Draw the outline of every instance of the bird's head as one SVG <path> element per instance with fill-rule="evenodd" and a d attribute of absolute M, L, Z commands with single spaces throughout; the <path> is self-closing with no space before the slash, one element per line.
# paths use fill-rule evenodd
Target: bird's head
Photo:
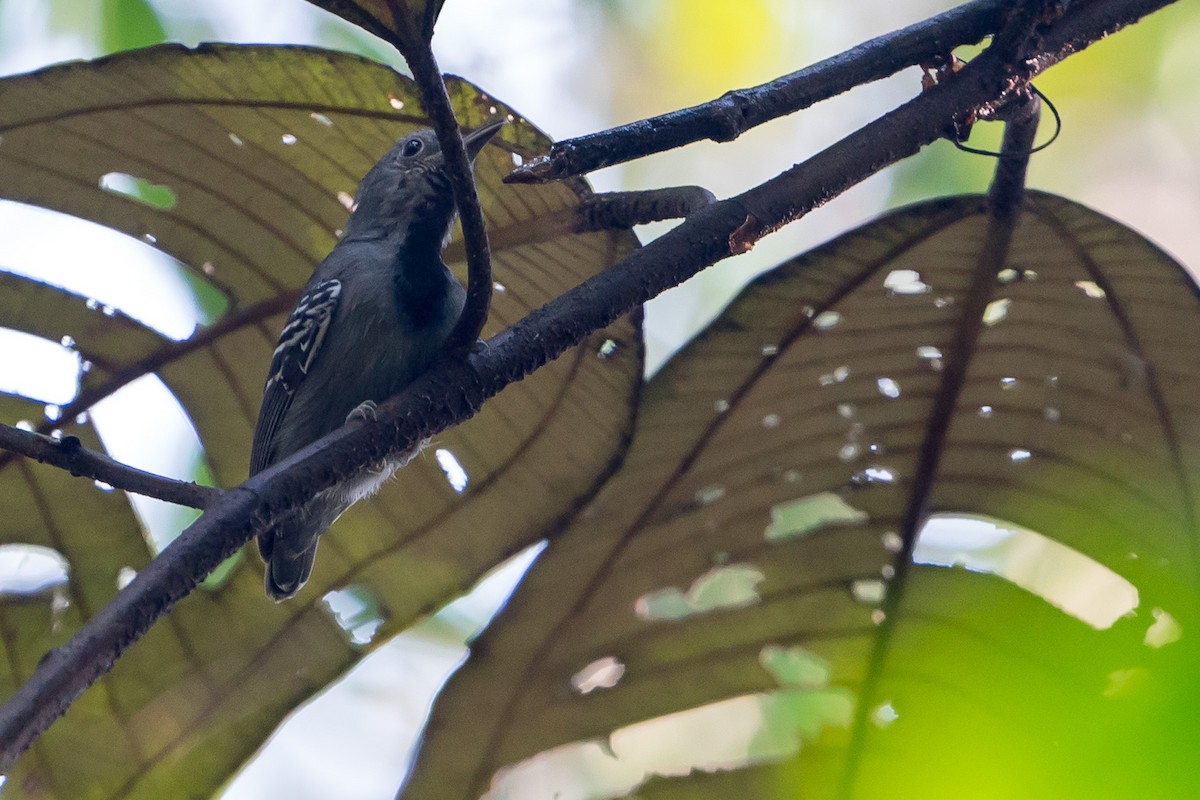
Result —
<path fill-rule="evenodd" d="M 367 174 L 360 183 L 355 208 L 347 225 L 346 238 L 353 236 L 367 238 L 409 233 L 435 236 L 439 241 L 445 237 L 454 218 L 455 209 L 452 189 L 445 168 L 445 162 L 435 131 L 423 128 L 399 140 Z M 484 146 L 505 123 L 498 121 L 464 133 L 463 138 L 468 158 L 472 164 Z"/>

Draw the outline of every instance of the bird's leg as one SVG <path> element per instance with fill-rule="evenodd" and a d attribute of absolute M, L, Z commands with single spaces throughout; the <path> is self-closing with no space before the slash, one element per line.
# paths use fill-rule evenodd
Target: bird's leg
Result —
<path fill-rule="evenodd" d="M 377 418 L 377 404 L 371 400 L 365 400 L 353 409 L 346 417 L 346 423 L 356 420 L 367 421 L 375 421 Z"/>

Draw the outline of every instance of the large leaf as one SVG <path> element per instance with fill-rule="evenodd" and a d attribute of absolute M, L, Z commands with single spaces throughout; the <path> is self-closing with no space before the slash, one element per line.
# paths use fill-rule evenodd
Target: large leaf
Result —
<path fill-rule="evenodd" d="M 121 314 L 108 315 L 83 299 L 23 278 L 2 275 L 0 324 L 55 341 L 68 334 L 93 368 L 81 376 L 80 395 L 63 409 L 63 431 L 95 440 L 75 416 L 141 374 L 156 373 L 183 403 L 200 436 L 217 483 L 228 487 L 243 480 L 266 367 L 287 310 L 319 259 L 333 246 L 358 179 L 397 138 L 423 123 L 413 85 L 390 69 L 356 57 L 302 48 L 207 46 L 194 51 L 168 46 L 89 63 L 71 64 L 0 81 L 0 191 L 7 198 L 49 207 L 157 241 L 157 246 L 181 260 L 193 281 L 224 297 L 228 311 L 185 341 L 172 343 Z M 545 526 L 576 508 L 610 469 L 628 437 L 641 366 L 638 326 L 623 320 L 498 397 L 466 426 L 438 437 L 434 447 L 452 451 L 470 478 L 465 493 L 457 494 L 429 451 L 371 502 L 354 508 L 324 540 L 313 580 L 296 600 L 277 606 L 264 597 L 258 558 L 247 558 L 221 590 L 195 592 L 149 634 L 20 761 L 5 786 L 7 795 L 68 798 L 207 797 L 292 708 L 345 670 L 371 648 L 355 645 L 322 605 L 323 594 L 348 586 L 383 619 L 371 647 L 459 592 L 500 559 L 540 537 Z M 33 599 L 0 596 L 4 664 L 0 694 L 11 694 L 50 645 L 58 644 L 115 594 L 121 568 L 144 566 L 150 554 L 124 500 L 59 471 L 0 454 L 0 540 L 55 548 L 70 564 L 69 609 L 51 624 L 50 595 Z M 479 156 L 477 175 L 493 242 L 497 292 L 488 336 L 601 269 L 635 245 L 632 233 L 570 233 L 574 207 L 589 192 L 582 181 L 530 189 L 500 184 L 516 157 L 546 151 L 546 137 L 518 119 Z M 508 110 L 463 81 L 448 86 L 462 122 L 471 127 Z M 100 189 L 100 177 L 114 171 L 162 188 L 174 201 L 151 204 Z M 5 422 L 42 418 L 39 404 L 0 396 Z M 459 271 L 460 244 L 451 243 L 447 257 Z"/>
<path fill-rule="evenodd" d="M 1193 797 L 1200 781 L 1192 767 L 1200 708 L 1195 676 L 1197 605 L 1196 497 L 1200 496 L 1200 363 L 1196 357 L 1200 306 L 1192 280 L 1163 253 L 1121 225 L 1066 200 L 1033 193 L 1021 210 L 1007 264 L 991 263 L 985 200 L 961 197 L 896 212 L 763 276 L 647 385 L 630 451 L 621 470 L 551 545 L 437 702 L 405 798 L 479 797 L 498 773 L 498 797 L 604 797 L 623 794 L 655 770 L 665 774 L 636 789 L 637 797 Z M 910 559 L 909 542 L 932 517 Z"/>

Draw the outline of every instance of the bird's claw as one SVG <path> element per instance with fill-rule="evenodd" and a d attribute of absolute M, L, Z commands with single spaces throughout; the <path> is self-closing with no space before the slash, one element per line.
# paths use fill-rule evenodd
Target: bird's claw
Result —
<path fill-rule="evenodd" d="M 348 423 L 354 420 L 368 421 L 372 422 L 377 420 L 377 404 L 371 400 L 365 400 L 352 410 L 346 417 L 346 422 Z"/>

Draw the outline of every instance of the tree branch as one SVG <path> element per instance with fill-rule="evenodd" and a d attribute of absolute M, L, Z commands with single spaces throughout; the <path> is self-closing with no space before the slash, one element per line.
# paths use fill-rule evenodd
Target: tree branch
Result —
<path fill-rule="evenodd" d="M 686 217 L 698 209 L 715 202 L 715 196 L 708 190 L 698 186 L 678 186 L 652 190 L 613 192 L 596 194 L 582 201 L 576 209 L 576 220 L 573 230 L 578 233 L 593 231 L 617 229 L 627 229 L 639 224 Z"/>
<path fill-rule="evenodd" d="M 720 142 L 731 141 L 750 128 L 803 109 L 858 86 L 888 77 L 900 70 L 947 54 L 956 46 L 976 43 L 1001 28 L 1009 3 L 1004 0 L 974 0 L 935 17 L 869 41 L 824 61 L 758 86 L 729 92 L 710 102 L 554 144 L 548 156 L 528 161 L 504 179 L 511 183 L 539 183 L 577 175 L 706 139 Z"/>
<path fill-rule="evenodd" d="M 446 349 L 451 352 L 464 353 L 475 344 L 489 313 L 493 286 L 489 243 L 472 171 L 440 70 L 428 42 L 424 41 L 405 54 L 422 98 L 423 107 L 433 122 L 453 190 L 463 233 L 468 275 L 467 295 L 464 309 L 446 343 Z"/>
<path fill-rule="evenodd" d="M 773 230 L 937 138 L 956 117 L 1001 106 L 1014 87 L 1054 63 L 1173 0 L 1094 0 L 1073 4 L 1068 13 L 1043 31 L 1042 49 L 1018 65 L 1006 64 L 989 51 L 927 92 L 850 135 L 803 164 L 736 197 L 704 207 L 675 228 L 611 268 L 537 310 L 491 341 L 490 346 L 463 359 L 445 357 L 401 394 L 379 406 L 377 421 L 345 426 L 221 496 L 120 593 L 64 645 L 50 652 L 27 683 L 0 709 L 0 773 L 6 769 L 90 685 L 109 670 L 120 654 L 219 564 L 273 520 L 320 490 L 360 471 L 366 465 L 473 416 L 484 401 L 634 308 L 730 254 L 731 236 L 753 218 L 759 234 Z"/>
<path fill-rule="evenodd" d="M 68 435 L 61 439 L 0 424 L 0 448 L 61 468 L 76 476 L 99 480 L 115 488 L 155 498 L 179 505 L 202 509 L 206 507 L 222 494 L 221 490 L 184 481 L 179 481 L 131 467 L 102 454 L 84 448 L 77 437 Z"/>

